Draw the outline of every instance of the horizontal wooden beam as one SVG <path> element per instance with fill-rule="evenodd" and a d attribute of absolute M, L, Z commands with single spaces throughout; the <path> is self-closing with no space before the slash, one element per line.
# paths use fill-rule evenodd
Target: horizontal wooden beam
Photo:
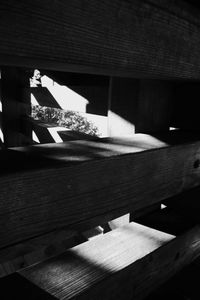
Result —
<path fill-rule="evenodd" d="M 181 236 L 175 238 L 171 235 L 134 223 L 130 224 L 109 233 L 98 239 L 90 241 L 72 248 L 65 253 L 55 258 L 20 272 L 21 275 L 57 299 L 138 299 L 142 299 L 161 284 L 183 267 L 198 257 L 200 248 L 200 230 L 199 226 L 195 227 Z"/>
<path fill-rule="evenodd" d="M 93 226 L 101 224 L 100 220 L 106 214 L 115 212 L 115 216 L 144 208 L 186 190 L 199 185 L 200 171 L 198 166 L 200 141 L 196 138 L 170 131 L 169 136 L 155 137 L 147 135 L 139 134 L 129 140 L 111 139 L 99 141 L 75 141 L 56 144 L 39 145 L 22 148 L 13 148 L 6 150 L 1 150 L 0 160 L 1 164 L 0 177 L 0 248 L 4 247 L 56 229 L 93 219 Z"/>
<path fill-rule="evenodd" d="M 41 236 L 33 239 L 28 240 L 22 243 L 5 248 L 0 251 L 0 278 L 6 276 L 15 272 L 21 269 L 39 262 L 49 258 L 57 255 L 65 251 L 70 247 L 77 245 L 81 240 L 76 231 L 68 230 L 54 230 L 56 231 Z"/>
<path fill-rule="evenodd" d="M 109 1 L 85 1 L 81 0 L 63 1 L 35 0 L 33 6 L 31 1 L 3 0 L 0 4 L 0 65 L 28 66 L 34 68 L 43 68 L 67 71 L 144 78 L 159 78 L 200 79 L 200 74 L 199 70 L 200 64 L 199 48 L 200 42 L 200 32 L 199 11 L 181 1 L 162 1 L 157 0 L 145 1 L 136 0 L 130 1 L 117 0 L 113 3 Z"/>
<path fill-rule="evenodd" d="M 49 233 L 45 234 L 39 236 L 4 248 L 0 250 L 0 278 L 4 277 L 17 271 L 24 268 L 57 255 L 67 250 L 68 248 L 87 240 L 87 235 L 89 235 L 91 229 L 94 233 L 95 232 L 99 231 L 99 228 L 93 227 L 97 224 L 103 224 L 103 227 L 105 227 L 105 231 L 109 231 L 109 226 L 105 223 L 117 217 L 118 218 L 123 215 L 124 209 L 123 207 L 120 211 L 118 210 L 111 211 L 102 215 L 96 216 L 86 221 L 81 222 L 71 226 L 70 231 L 67 227 L 59 230 L 55 230 Z M 155 210 L 155 205 L 157 209 L 157 204 L 139 210 L 134 212 L 134 220 L 138 219 L 142 221 L 141 217 Z M 165 224 L 169 218 L 164 217 Z M 154 219 L 159 217 L 157 215 L 153 215 Z M 163 218 L 163 215 L 159 216 Z"/>

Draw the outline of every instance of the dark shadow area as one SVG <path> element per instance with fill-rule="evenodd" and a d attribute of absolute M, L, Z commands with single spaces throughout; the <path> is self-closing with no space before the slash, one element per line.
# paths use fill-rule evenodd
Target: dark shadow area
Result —
<path fill-rule="evenodd" d="M 196 9 L 200 9 L 200 4 L 198 0 L 186 0 L 187 3 L 188 1 L 188 3 L 193 5 L 195 9 L 198 8 Z"/>
<path fill-rule="evenodd" d="M 198 141 L 200 140 L 200 136 L 199 132 L 191 131 L 187 130 L 189 129 L 183 130 L 179 129 L 177 130 L 173 130 L 162 133 L 154 133 L 152 134 L 150 133 L 151 136 L 167 144 L 172 146 L 175 145 L 184 144 L 193 141 Z"/>
<path fill-rule="evenodd" d="M 45 75 L 49 77 L 61 85 L 78 86 L 84 85 L 87 86 L 91 85 L 92 86 L 97 86 L 97 85 L 101 86 L 105 86 L 108 82 L 108 76 L 99 75 L 82 73 L 63 72 L 59 71 L 44 70 L 40 70 L 42 76 Z"/>
<path fill-rule="evenodd" d="M 109 116 L 110 136 L 131 136 L 135 133 L 143 133 L 168 132 L 170 125 L 170 120 L 172 108 L 171 100 L 173 91 L 173 84 L 167 81 L 155 80 L 142 80 L 127 78 L 118 78 L 113 77 L 111 81 Z"/>
<path fill-rule="evenodd" d="M 124 78 L 113 78 L 111 90 L 111 97 L 110 110 L 114 113 L 119 116 L 123 119 L 129 122 L 134 125 L 137 123 L 138 112 L 139 90 L 140 92 L 139 81 L 138 79 Z"/>
<path fill-rule="evenodd" d="M 200 109 L 200 100 L 199 102 L 200 95 L 200 91 L 199 82 L 195 82 L 191 83 L 190 82 L 188 83 L 178 83 L 176 84 L 174 89 L 173 104 L 174 108 L 173 109 L 173 114 L 171 120 L 171 126 L 178 128 L 184 129 L 188 130 L 199 131 L 200 127 L 200 119 L 199 115 Z"/>
<path fill-rule="evenodd" d="M 40 122 L 33 121 L 32 123 L 33 127 L 33 131 L 34 131 L 41 144 L 48 143 L 55 143 L 55 141 L 54 139 L 48 130 L 49 129 L 47 128 L 52 126 L 49 124 L 42 124 L 42 122 L 38 123 Z"/>
<path fill-rule="evenodd" d="M 40 106 L 44 106 L 49 107 L 62 109 L 61 107 L 56 100 L 49 91 L 46 87 L 32 87 L 31 86 L 30 91 L 33 95 L 37 101 Z"/>
<path fill-rule="evenodd" d="M 8 276 L 0 279 L 1 299 L 4 300 L 11 300 L 15 299 L 26 300 L 55 300 L 56 298 L 52 296 L 40 288 L 23 277 L 19 274 L 15 273 L 13 274 Z"/>
<path fill-rule="evenodd" d="M 199 223 L 199 213 L 200 205 L 199 203 L 200 187 L 197 187 L 179 194 L 161 202 L 167 206 L 163 209 L 158 209 L 141 217 L 133 219 L 135 221 L 142 224 L 156 229 L 162 231 L 175 235 L 179 235 L 188 230 Z"/>
<path fill-rule="evenodd" d="M 164 200 L 163 202 L 168 208 L 169 209 L 173 209 L 174 212 L 178 214 L 183 216 L 187 222 L 190 222 L 199 223 L 200 201 L 199 203 L 200 191 L 200 186 L 197 187 L 192 189 L 191 189 L 172 198 Z"/>
<path fill-rule="evenodd" d="M 198 258 L 196 263 L 196 261 L 184 268 L 164 284 L 158 288 L 155 292 L 151 293 L 146 299 L 147 300 L 161 300 L 159 299 L 166 300 L 172 299 L 181 300 L 198 300 L 200 297 L 199 287 L 200 269 L 200 265 L 198 260 Z"/>
<path fill-rule="evenodd" d="M 99 139 L 98 137 L 87 134 L 80 132 L 73 131 L 69 130 L 62 130 L 64 131 L 59 131 L 58 133 L 61 138 L 65 143 L 65 141 L 80 140 L 85 140 L 98 141 Z"/>
<path fill-rule="evenodd" d="M 197 223 L 193 220 L 187 218 L 177 213 L 172 209 L 167 207 L 159 211 L 153 212 L 137 219 L 136 217 L 135 221 L 141 224 L 161 231 L 174 235 L 179 235 L 185 231 L 189 229 Z"/>

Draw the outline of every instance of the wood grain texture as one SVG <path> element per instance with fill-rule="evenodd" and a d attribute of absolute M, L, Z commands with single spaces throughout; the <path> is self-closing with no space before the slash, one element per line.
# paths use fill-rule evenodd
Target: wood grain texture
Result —
<path fill-rule="evenodd" d="M 21 271 L 20 274 L 52 295 L 59 299 L 69 299 L 75 297 L 91 288 L 99 282 L 106 278 L 111 276 L 139 260 L 162 245 L 172 240 L 174 236 L 157 231 L 135 223 L 132 223 L 121 228 L 106 234 L 100 238 L 84 243 L 73 248 L 59 256 L 40 264 Z"/>
<path fill-rule="evenodd" d="M 100 226 L 94 227 L 95 225 L 99 223 L 103 224 L 114 218 L 121 216 L 123 214 L 124 208 L 123 209 L 111 211 L 102 215 L 96 216 L 86 221 L 76 223 L 75 225 L 71 226 L 71 230 L 63 228 L 62 230 L 56 230 L 52 232 L 27 240 L 23 242 L 12 245 L 0 250 L 0 279 L 19 270 L 45 260 L 49 258 L 57 255 L 67 250 L 68 248 L 85 241 L 89 238 L 94 237 L 94 239 L 96 235 L 102 234 L 102 230 Z M 158 204 L 154 205 L 134 212 L 134 219 L 142 220 L 141 217 L 155 210 L 155 206 Z M 164 218 L 165 224 L 170 218 Z M 106 230 L 111 231 L 107 227 Z"/>
<path fill-rule="evenodd" d="M 46 68 L 67 71 L 83 72 L 136 77 L 161 78 L 200 79 L 199 67 L 200 63 L 199 53 L 200 33 L 199 11 L 180 1 L 163 1 L 157 0 L 141 1 L 137 0 L 131 1 L 118 0 L 114 2 L 104 1 L 74 0 L 70 1 L 53 1 L 46 0 L 42 1 L 36 0 L 33 6 L 31 1 L 3 0 L 0 4 L 0 63 L 4 64 Z"/>
<path fill-rule="evenodd" d="M 178 141 L 178 133 L 170 132 L 168 137 L 157 138 L 146 135 L 136 135 L 130 140 L 121 141 L 117 140 L 113 141 L 77 141 L 55 144 L 48 144 L 22 148 L 14 148 L 7 150 L 1 150 L 0 160 L 1 164 L 0 189 L 0 242 L 1 248 L 14 243 L 66 226 L 93 219 L 93 226 L 101 224 L 99 216 L 115 211 L 125 214 L 131 211 L 138 210 L 179 193 L 182 191 L 199 185 L 200 170 L 194 167 L 194 163 L 199 157 L 200 142 L 185 135 Z M 98 223 L 95 224 L 95 217 Z"/>
<path fill-rule="evenodd" d="M 171 235 L 134 223 L 130 224 L 109 233 L 100 238 L 75 247 L 71 249 L 64 254 L 36 266 L 20 272 L 20 274 L 53 296 L 57 299 L 142 299 L 181 268 L 189 263 L 199 255 L 200 239 L 200 228 L 197 226 L 179 237 L 175 238 Z"/>

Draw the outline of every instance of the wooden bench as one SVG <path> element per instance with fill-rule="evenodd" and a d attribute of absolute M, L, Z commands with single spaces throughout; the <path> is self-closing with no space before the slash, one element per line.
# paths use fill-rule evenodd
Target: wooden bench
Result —
<path fill-rule="evenodd" d="M 182 269 L 196 260 L 200 254 L 199 199 L 200 191 L 200 146 L 199 131 L 200 127 L 198 105 L 200 66 L 199 46 L 200 42 L 200 10 L 187 1 L 128 1 L 118 0 L 114 2 L 81 0 L 67 1 L 10 1 L 0 1 L 0 33 L 1 97 L 0 128 L 1 147 L 0 154 L 0 285 L 3 299 L 12 299 L 12 293 L 22 299 L 143 299 Z M 36 67 L 62 84 L 68 84 L 81 94 L 106 104 L 109 136 L 105 138 L 86 138 L 66 141 L 61 143 L 33 144 L 30 117 L 31 110 L 30 93 L 30 74 Z M 94 227 L 100 234 L 87 240 Z"/>

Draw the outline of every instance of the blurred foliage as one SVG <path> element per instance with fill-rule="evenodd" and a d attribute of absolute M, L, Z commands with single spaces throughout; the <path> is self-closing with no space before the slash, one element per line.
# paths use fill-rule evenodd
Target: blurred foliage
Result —
<path fill-rule="evenodd" d="M 51 124 L 55 124 L 57 126 L 61 126 L 73 131 L 81 132 L 87 134 L 95 136 L 99 136 L 98 128 L 90 121 L 88 121 L 86 117 L 83 117 L 80 113 L 73 111 L 68 110 L 66 111 L 59 109 L 55 108 L 45 107 L 37 105 L 32 105 L 32 117 L 36 120 Z"/>

